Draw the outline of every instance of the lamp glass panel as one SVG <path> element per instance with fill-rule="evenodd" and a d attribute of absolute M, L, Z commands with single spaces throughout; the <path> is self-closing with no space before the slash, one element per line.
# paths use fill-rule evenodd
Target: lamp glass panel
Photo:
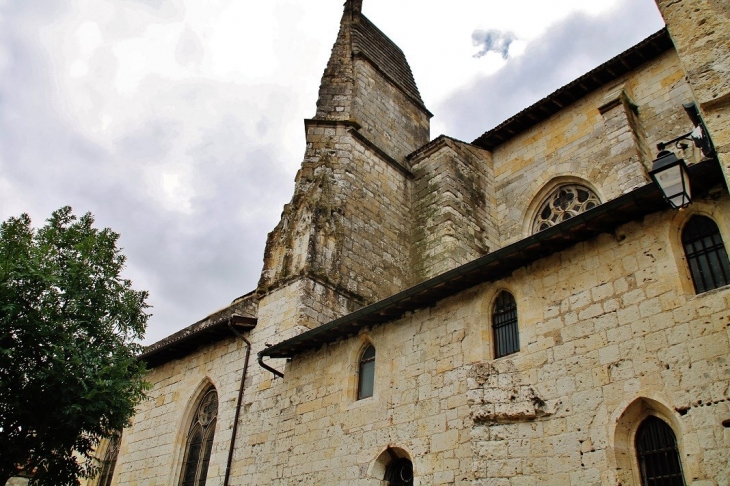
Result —
<path fill-rule="evenodd" d="M 690 191 L 690 183 L 688 175 L 686 171 L 681 171 L 682 177 L 682 184 L 677 189 L 676 193 L 679 193 L 671 199 L 672 204 L 678 207 L 682 207 L 690 203 L 691 194 Z"/>
<path fill-rule="evenodd" d="M 675 164 L 653 174 L 660 187 L 673 206 L 677 207 L 681 207 L 689 203 L 690 191 L 689 179 L 686 171 L 683 171 L 680 164 Z"/>

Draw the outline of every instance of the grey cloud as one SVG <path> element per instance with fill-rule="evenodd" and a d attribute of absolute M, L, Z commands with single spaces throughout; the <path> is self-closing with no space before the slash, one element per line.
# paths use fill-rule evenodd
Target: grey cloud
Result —
<path fill-rule="evenodd" d="M 234 114 L 224 114 L 203 132 L 197 145 L 190 147 L 187 152 L 194 162 L 194 179 L 201 188 L 192 198 L 192 210 L 189 214 L 167 211 L 150 201 L 144 192 L 133 190 L 134 179 L 131 175 L 115 187 L 108 182 L 96 189 L 111 194 L 101 211 L 108 212 L 115 228 L 122 233 L 122 243 L 131 263 L 140 269 L 151 290 L 151 302 L 155 305 L 148 340 L 157 340 L 225 305 L 237 296 L 255 288 L 261 268 L 266 235 L 274 226 L 282 205 L 292 191 L 288 183 L 292 177 L 281 168 L 282 151 L 275 146 L 263 144 L 244 135 L 243 119 Z M 152 135 L 151 140 L 136 139 L 143 148 L 147 142 L 158 150 Z M 96 194 L 91 200 L 102 200 L 102 194 Z"/>
<path fill-rule="evenodd" d="M 164 1 L 166 0 L 127 0 L 127 1 L 144 5 L 155 9 L 159 9 L 163 7 L 166 2 Z"/>
<path fill-rule="evenodd" d="M 180 65 L 185 66 L 190 64 L 199 65 L 203 59 L 204 53 L 203 45 L 198 37 L 189 26 L 181 33 L 176 49 L 175 56 L 177 61 Z"/>
<path fill-rule="evenodd" d="M 135 286 L 149 290 L 152 316 L 146 342 L 153 342 L 201 318 L 255 287 L 260 272 L 266 235 L 273 228 L 293 186 L 293 175 L 288 168 L 289 156 L 271 135 L 282 131 L 280 118 L 290 111 L 291 99 L 283 88 L 266 98 L 265 112 L 275 114 L 252 122 L 240 86 L 204 80 L 193 83 L 168 82 L 157 78 L 143 81 L 138 94 L 144 108 L 109 147 L 82 132 L 64 111 L 48 52 L 38 44 L 32 33 L 40 22 L 27 12 L 23 29 L 12 27 L 13 16 L 0 23 L 0 46 L 10 53 L 10 64 L 0 78 L 0 185 L 23 197 L 16 200 L 0 190 L 0 221 L 24 211 L 29 212 L 38 226 L 56 208 L 69 204 L 77 214 L 92 211 L 99 226 L 108 226 L 121 234 L 120 244 L 128 258 L 128 274 L 136 281 Z M 144 173 L 151 165 L 173 160 L 179 152 L 192 164 L 194 194 L 189 212 L 166 209 L 148 191 Z M 111 75 L 108 68 L 96 73 L 92 66 L 89 77 L 108 81 Z M 182 138 L 187 128 L 196 134 L 194 143 Z M 264 138 L 257 127 L 268 127 L 268 138 Z"/>
<path fill-rule="evenodd" d="M 497 30 L 477 30 L 472 33 L 472 41 L 474 46 L 480 47 L 480 50 L 473 57 L 478 58 L 482 57 L 490 52 L 494 52 L 500 54 L 504 60 L 508 58 L 510 45 L 518 38 L 511 32 L 504 32 Z"/>
<path fill-rule="evenodd" d="M 603 17 L 593 17 L 586 15 L 575 15 L 550 29 L 544 36 L 529 43 L 523 55 L 509 60 L 503 68 L 492 75 L 478 79 L 446 100 L 433 110 L 446 127 L 446 133 L 461 139 L 470 141 L 555 90 L 628 48 L 661 28 L 663 24 L 655 5 L 650 1 L 625 0 Z"/>
<path fill-rule="evenodd" d="M 21 2 L 12 1 L 4 2 L 0 7 L 0 24 L 6 24 L 3 28 L 11 28 L 11 22 L 2 22 L 3 16 L 12 17 L 15 21 L 22 20 L 31 23 L 35 23 L 41 20 L 52 19 L 64 14 L 72 4 L 69 0 L 61 0 L 50 2 L 46 0 L 25 0 Z M 14 25 L 18 22 L 12 22 Z"/>
<path fill-rule="evenodd" d="M 180 121 L 172 119 L 153 119 L 145 122 L 138 127 L 136 127 L 124 136 L 120 138 L 116 144 L 117 150 L 125 159 L 136 160 L 158 160 L 170 151 L 176 139 L 181 133 Z"/>

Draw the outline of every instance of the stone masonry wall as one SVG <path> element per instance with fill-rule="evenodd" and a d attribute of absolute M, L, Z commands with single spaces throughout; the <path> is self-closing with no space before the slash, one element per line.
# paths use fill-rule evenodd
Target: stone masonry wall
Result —
<path fill-rule="evenodd" d="M 472 318 L 477 309 L 467 296 L 439 306 L 436 314 L 425 311 L 385 327 L 379 327 L 352 339 L 294 359 L 280 387 L 282 409 L 281 421 L 276 433 L 278 473 L 270 485 L 304 484 L 309 485 L 380 485 L 382 479 L 370 474 L 374 460 L 389 446 L 400 447 L 412 455 L 419 484 L 450 484 L 467 479 L 471 476 L 472 455 L 469 437 L 470 412 L 466 399 L 466 369 L 462 364 L 481 356 L 479 342 L 473 341 L 466 347 L 466 339 L 480 334 L 479 323 Z M 357 360 L 367 341 L 376 347 L 375 395 L 367 399 L 356 401 Z M 249 484 L 247 477 L 242 477 L 241 484 Z"/>
<path fill-rule="evenodd" d="M 182 359 L 175 360 L 148 371 L 147 380 L 154 385 L 148 393 L 149 399 L 140 404 L 131 427 L 124 430 L 118 459 L 112 485 L 167 486 L 177 484 L 182 466 L 184 446 L 193 413 L 201 394 L 207 386 L 213 385 L 218 393 L 219 407 L 211 459 L 206 484 L 216 486 L 223 484 L 232 431 L 233 421 L 246 351 L 245 345 L 231 334 L 231 338 L 203 347 Z M 249 484 L 268 484 L 273 472 L 267 464 L 273 462 L 275 455 L 273 436 L 281 409 L 275 386 L 283 382 L 256 364 L 256 353 L 272 342 L 295 335 L 299 330 L 291 328 L 290 321 L 281 321 L 281 325 L 259 326 L 244 333 L 252 345 L 243 398 L 232 471 L 239 477 L 245 474 L 254 479 Z M 284 369 L 284 362 L 271 362 L 273 366 Z M 236 481 L 230 484 L 247 484 Z"/>
<path fill-rule="evenodd" d="M 303 293 L 300 297 L 303 307 L 296 315 L 305 318 L 297 324 L 313 327 L 352 311 L 363 305 L 382 299 L 408 286 L 411 281 L 409 260 L 411 227 L 410 210 L 410 181 L 403 172 L 375 153 L 351 133 L 352 125 L 309 121 L 308 126 L 308 147 L 302 167 L 297 175 L 294 198 L 285 208 L 279 225 L 269 236 L 264 257 L 264 267 L 258 290 L 261 296 L 301 278 L 308 278 L 320 285 L 309 284 L 309 288 L 331 291 L 329 296 L 321 292 Z M 332 311 L 323 313 L 310 308 L 316 304 Z M 390 276 L 385 282 L 382 275 Z"/>
<path fill-rule="evenodd" d="M 346 121 L 351 119 L 352 112 L 353 82 L 353 64 L 351 54 L 351 34 L 350 23 L 352 19 L 352 13 L 345 9 L 336 41 L 333 47 L 332 53 L 325 70 L 320 87 L 317 103 L 317 110 L 315 118 L 321 119 Z"/>
<path fill-rule="evenodd" d="M 342 262 L 341 272 L 348 274 L 348 288 L 372 302 L 385 298 L 409 286 L 412 278 L 409 262 L 410 252 L 411 218 L 410 179 L 359 141 L 354 141 L 353 146 L 355 165 L 342 176 L 349 182 L 346 206 L 351 226 L 346 237 L 346 247 L 349 252 L 347 260 Z"/>
<path fill-rule="evenodd" d="M 533 216 L 551 182 L 588 182 L 604 202 L 648 181 L 648 169 L 656 153 L 656 143 L 671 139 L 693 128 L 681 105 L 693 99 L 675 52 L 669 52 L 636 70 L 599 89 L 550 118 L 496 148 L 493 153 L 500 238 L 502 247 L 529 235 Z M 699 160 L 691 148 L 682 155 L 690 162 Z"/>
<path fill-rule="evenodd" d="M 581 244 L 522 269 L 506 279 L 471 290 L 389 324 L 370 329 L 352 338 L 294 358 L 278 390 L 281 409 L 276 434 L 268 436 L 277 443 L 276 472 L 269 484 L 380 484 L 367 474 L 376 458 L 387 446 L 403 448 L 411 455 L 418 484 L 545 485 L 640 484 L 617 452 L 626 448 L 621 427 L 638 427 L 628 419 L 639 404 L 675 426 L 688 485 L 729 485 L 730 437 L 721 423 L 730 418 L 730 364 L 727 359 L 730 342 L 729 288 L 694 296 L 679 241 L 680 228 L 690 215 L 666 211 Z M 490 323 L 491 305 L 499 290 L 509 289 L 517 299 L 521 347 L 518 353 L 493 361 Z M 367 342 L 376 347 L 375 396 L 356 401 L 357 357 Z M 690 211 L 710 215 L 720 225 L 725 241 L 730 241 L 730 201 L 726 194 L 721 200 L 697 201 Z"/>
<path fill-rule="evenodd" d="M 353 119 L 362 126 L 361 133 L 396 161 L 404 164 L 406 156 L 428 142 L 430 129 L 430 116 L 422 106 L 418 105 L 388 80 L 366 60 L 356 57 L 354 66 L 355 78 L 355 96 L 353 100 Z"/>
<path fill-rule="evenodd" d="M 290 364 L 271 362 L 285 372 L 285 379 L 275 378 L 255 363 L 255 353 L 279 338 L 276 326 L 259 326 L 247 334 L 253 345 L 230 484 L 375 485 L 373 462 L 389 446 L 404 449 L 413 460 L 417 484 L 524 485 L 640 485 L 622 454 L 627 437 L 647 410 L 664 418 L 677 434 L 688 486 L 726 486 L 729 482 L 730 435 L 721 423 L 730 418 L 730 337 L 730 287 L 695 296 L 679 241 L 682 224 L 694 213 L 707 214 L 718 223 L 725 242 L 730 241 L 730 198 L 721 190 L 705 200 L 695 201 L 689 211 L 658 213 L 534 263 L 503 280 L 485 284 L 351 338 L 296 357 Z M 213 383 L 219 394 L 219 415 L 207 484 L 222 485 L 245 348 L 233 337 L 151 370 L 148 378 L 155 386 L 124 434 L 114 485 L 165 486 L 176 483 L 191 409 L 206 383 Z M 521 350 L 516 354 L 493 360 L 490 320 L 492 302 L 501 289 L 510 290 L 517 300 Z M 376 347 L 375 395 L 371 398 L 356 401 L 357 360 L 367 342 Z"/>
<path fill-rule="evenodd" d="M 727 360 L 730 330 L 730 288 L 694 295 L 680 243 L 679 230 L 692 214 L 665 213 L 649 216 L 643 223 L 633 223 L 519 271 L 501 285 L 511 290 L 517 299 L 522 350 L 516 355 L 474 366 L 469 373 L 469 402 L 475 422 L 472 432 L 477 484 L 551 484 L 558 485 L 617 484 L 639 486 L 635 465 L 620 458 L 619 451 L 634 448 L 629 439 L 638 426 L 638 413 L 623 432 L 619 422 L 640 402 L 654 404 L 652 411 L 673 425 L 678 438 L 687 485 L 729 485 L 730 436 L 721 423 L 730 417 L 730 364 Z M 725 194 L 720 204 L 712 200 L 698 203 L 690 212 L 710 215 L 719 224 L 725 242 L 730 241 L 729 202 Z"/>
<path fill-rule="evenodd" d="M 150 371 L 147 380 L 154 385 L 148 393 L 149 399 L 140 404 L 132 426 L 124 430 L 118 460 L 114 474 L 114 484 L 127 485 L 166 486 L 177 483 L 182 465 L 184 448 L 195 402 L 208 384 L 214 385 L 218 394 L 219 403 L 218 416 L 208 476 L 210 484 L 221 484 L 224 474 L 238 388 L 245 349 L 232 337 L 190 356 L 186 359 L 173 361 Z"/>
<path fill-rule="evenodd" d="M 414 239 L 412 248 L 414 273 L 417 280 L 425 280 L 477 258 L 498 247 L 493 194 L 493 173 L 490 154 L 473 146 L 443 137 L 432 143 L 425 154 L 416 156 L 412 161 L 414 175 L 413 194 Z"/>

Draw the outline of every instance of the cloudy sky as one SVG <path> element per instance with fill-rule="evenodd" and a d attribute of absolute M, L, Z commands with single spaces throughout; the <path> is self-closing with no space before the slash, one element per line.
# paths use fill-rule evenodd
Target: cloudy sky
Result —
<path fill-rule="evenodd" d="M 138 289 L 149 289 L 152 312 L 146 343 L 154 342 L 196 321 L 256 287 L 266 235 L 276 224 L 283 206 L 290 199 L 295 174 L 304 153 L 303 119 L 314 115 L 319 81 L 337 32 L 344 0 L 0 0 L 0 220 L 27 211 L 38 226 L 57 208 L 70 204 L 77 214 L 92 211 L 98 224 L 118 231 L 128 262 L 126 274 Z M 442 133 L 468 141 L 664 26 L 653 0 L 364 0 L 363 12 L 405 51 L 426 104 L 433 113 L 432 138 Z"/>

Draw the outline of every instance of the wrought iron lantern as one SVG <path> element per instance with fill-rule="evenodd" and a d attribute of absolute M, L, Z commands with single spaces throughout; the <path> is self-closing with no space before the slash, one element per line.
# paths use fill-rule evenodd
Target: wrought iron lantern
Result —
<path fill-rule="evenodd" d="M 694 125 L 694 130 L 666 142 L 657 143 L 658 154 L 649 173 L 652 179 L 661 189 L 665 198 L 674 209 L 684 208 L 691 203 L 691 188 L 685 160 L 677 157 L 673 152 L 664 149 L 674 143 L 678 149 L 685 150 L 690 146 L 682 141 L 691 141 L 702 153 L 706 157 L 714 157 L 716 152 L 700 113 L 695 103 L 687 103 L 682 106 Z"/>
<path fill-rule="evenodd" d="M 664 150 L 659 153 L 657 158 L 653 163 L 652 169 L 649 174 L 654 181 L 661 189 L 665 198 L 674 209 L 684 208 L 691 203 L 691 193 L 690 182 L 685 161 L 679 158 L 672 152 Z"/>

